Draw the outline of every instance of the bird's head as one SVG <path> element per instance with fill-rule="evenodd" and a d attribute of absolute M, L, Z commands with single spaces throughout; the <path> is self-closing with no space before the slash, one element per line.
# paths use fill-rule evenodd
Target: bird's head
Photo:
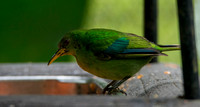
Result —
<path fill-rule="evenodd" d="M 70 35 L 67 35 L 63 37 L 59 43 L 58 46 L 59 49 L 57 51 L 52 57 L 48 63 L 48 65 L 49 65 L 59 57 L 61 56 L 68 55 L 72 55 L 72 49 L 73 51 L 72 47 L 73 48 L 71 44 L 72 44 L 70 41 Z"/>

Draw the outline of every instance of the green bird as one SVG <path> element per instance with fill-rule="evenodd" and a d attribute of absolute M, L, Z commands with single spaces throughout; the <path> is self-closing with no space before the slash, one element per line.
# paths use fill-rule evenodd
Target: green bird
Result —
<path fill-rule="evenodd" d="M 113 92 L 117 90 L 119 91 L 118 86 L 138 72 L 144 65 L 151 61 L 153 57 L 162 55 L 167 56 L 166 54 L 162 53 L 164 51 L 179 50 L 181 46 L 177 45 L 157 45 L 149 41 L 143 37 L 134 34 L 121 32 L 113 30 L 107 29 L 92 29 L 88 30 L 77 30 L 69 32 L 62 38 L 58 45 L 59 49 L 49 61 L 48 65 L 61 56 L 67 55 L 71 55 L 75 57 L 79 66 L 84 70 L 92 74 L 102 78 L 114 80 L 104 88 L 103 93 L 111 94 Z"/>

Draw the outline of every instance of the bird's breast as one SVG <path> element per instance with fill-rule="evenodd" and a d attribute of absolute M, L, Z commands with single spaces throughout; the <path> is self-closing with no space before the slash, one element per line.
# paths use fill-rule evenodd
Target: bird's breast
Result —
<path fill-rule="evenodd" d="M 76 58 L 78 65 L 84 70 L 90 73 L 99 77 L 105 78 L 107 79 L 118 80 L 122 79 L 127 76 L 132 76 L 137 72 L 146 64 L 150 61 L 151 58 L 149 57 L 150 58 L 130 59 L 124 59 L 116 60 L 118 59 L 112 60 L 101 60 L 95 56 L 92 52 L 79 52 L 81 53 L 77 53 Z"/>

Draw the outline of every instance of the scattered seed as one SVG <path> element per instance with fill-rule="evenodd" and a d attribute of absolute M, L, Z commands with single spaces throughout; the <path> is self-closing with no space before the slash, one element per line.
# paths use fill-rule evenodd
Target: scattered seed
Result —
<path fill-rule="evenodd" d="M 164 71 L 164 74 L 171 74 L 171 72 L 169 71 Z"/>
<path fill-rule="evenodd" d="M 141 74 L 137 76 L 137 79 L 140 79 L 144 76 Z"/>

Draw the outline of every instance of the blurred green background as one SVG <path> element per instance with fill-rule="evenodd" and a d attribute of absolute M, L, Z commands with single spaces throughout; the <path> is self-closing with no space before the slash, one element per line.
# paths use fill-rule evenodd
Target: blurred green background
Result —
<path fill-rule="evenodd" d="M 57 45 L 60 40 L 65 33 L 71 30 L 78 29 L 105 28 L 113 29 L 121 31 L 126 32 L 137 34 L 143 36 L 143 0 L 9 0 L 5 1 L 5 0 L 0 2 L 0 33 L 1 37 L 0 42 L 0 62 L 48 62 L 48 61 L 57 49 Z M 158 21 L 159 25 L 158 32 L 159 39 L 158 43 L 163 45 L 172 44 L 179 44 L 177 15 L 176 4 L 176 0 L 158 0 L 158 6 L 159 12 Z M 162 62 L 170 62 L 180 64 L 180 51 L 168 52 L 167 51 L 168 57 L 162 56 L 158 58 Z M 56 61 L 73 61 L 73 58 L 68 56 L 64 56 Z"/>
<path fill-rule="evenodd" d="M 51 57 L 57 49 L 57 44 L 63 35 L 68 31 L 75 29 L 79 29 L 81 25 L 85 10 L 87 1 L 81 0 L 4 0 L 0 2 L 0 12 L 1 16 L 0 19 L 0 36 L 1 34 L 0 47 L 1 51 L 0 56 L 0 62 L 47 62 Z M 64 57 L 60 60 L 70 60 L 70 57 Z"/>

